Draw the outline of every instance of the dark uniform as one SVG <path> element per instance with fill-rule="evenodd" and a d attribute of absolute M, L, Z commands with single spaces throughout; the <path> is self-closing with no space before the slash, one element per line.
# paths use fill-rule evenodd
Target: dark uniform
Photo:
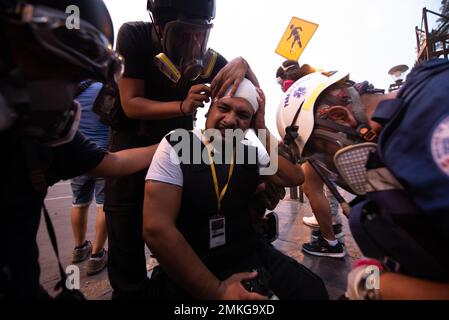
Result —
<path fill-rule="evenodd" d="M 367 199 L 353 208 L 350 215 L 351 230 L 364 255 L 383 261 L 387 269 L 418 278 L 445 282 L 449 281 L 449 251 L 446 246 L 449 241 L 449 130 L 449 60 L 432 60 L 414 69 L 408 77 L 406 83 L 399 93 L 397 99 L 385 101 L 378 106 L 372 118 L 385 126 L 379 139 L 379 152 L 368 160 L 367 167 L 370 184 L 377 187 L 367 194 Z"/>
<path fill-rule="evenodd" d="M 123 69 L 121 60 L 112 49 L 113 43 L 113 25 L 107 9 L 102 0 L 44 0 L 22 1 L 0 1 L 0 121 L 1 170 L 0 199 L 1 206 L 0 239 L 2 246 L 0 257 L 0 297 L 26 298 L 49 297 L 45 294 L 39 295 L 39 269 L 36 236 L 47 187 L 62 179 L 67 179 L 87 173 L 99 165 L 107 153 L 88 140 L 78 130 L 80 106 L 73 102 L 77 85 L 82 79 L 91 79 L 108 83 L 120 78 Z M 79 27 L 74 29 L 65 28 L 69 14 L 64 14 L 69 5 L 76 6 L 82 14 Z M 67 290 L 64 285 L 65 273 L 60 265 L 62 297 L 82 298 L 79 292 Z M 55 246 L 54 233 L 49 231 L 51 242 Z"/>
<path fill-rule="evenodd" d="M 87 139 L 79 132 L 70 143 L 54 148 L 48 148 L 37 142 L 27 142 L 10 133 L 1 133 L 0 138 L 0 144 L 3 150 L 1 164 L 2 178 L 0 190 L 0 199 L 2 206 L 2 222 L 0 226 L 0 241 L 3 247 L 0 257 L 0 299 L 3 294 L 14 297 L 31 299 L 39 297 L 39 280 L 40 270 L 38 260 L 38 250 L 36 239 L 46 187 L 54 184 L 59 181 L 83 174 L 93 169 L 100 164 L 106 154 L 106 152 Z M 44 178 L 43 190 L 37 190 L 32 181 L 31 168 L 37 165 L 43 170 Z M 33 157 L 29 157 L 29 152 L 33 153 Z"/>
<path fill-rule="evenodd" d="M 131 176 L 106 180 L 104 209 L 106 213 L 108 232 L 109 253 L 108 270 L 111 284 L 115 291 L 116 298 L 120 293 L 127 294 L 144 294 L 147 279 L 145 263 L 144 246 L 142 235 L 142 219 L 143 199 L 146 170 L 142 171 Z M 153 59 L 162 50 L 156 36 L 151 23 L 139 22 L 131 22 L 123 25 L 119 32 L 117 42 L 117 49 L 125 60 L 125 77 L 145 80 L 145 98 L 158 101 L 181 101 L 185 99 L 191 86 L 200 83 L 210 83 L 215 75 L 227 62 L 220 54 L 210 77 L 206 79 L 200 78 L 193 82 L 181 82 L 176 85 L 160 72 L 154 64 Z M 177 128 L 192 129 L 193 123 L 193 116 L 188 116 L 162 120 L 133 120 L 127 119 L 123 128 L 111 131 L 110 144 L 110 151 L 116 151 L 131 148 L 151 145 L 159 143 L 166 134 Z"/>

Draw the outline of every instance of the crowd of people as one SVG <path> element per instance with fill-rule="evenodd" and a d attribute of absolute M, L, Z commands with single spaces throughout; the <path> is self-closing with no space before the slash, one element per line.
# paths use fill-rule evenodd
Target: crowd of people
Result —
<path fill-rule="evenodd" d="M 0 196 L 4 207 L 0 235 L 4 248 L 0 258 L 0 298 L 35 299 L 51 298 L 39 284 L 40 271 L 36 239 L 42 208 L 48 225 L 48 215 L 43 201 L 48 187 L 63 179 L 71 179 L 73 195 L 72 222 L 74 238 L 73 264 L 89 258 L 87 274 L 96 274 L 106 267 L 114 299 L 174 299 L 325 300 L 330 298 L 322 279 L 302 264 L 274 248 L 267 233 L 265 211 L 274 209 L 284 195 L 283 188 L 300 186 L 309 200 L 314 216 L 304 218 L 304 224 L 312 227 L 310 242 L 302 244 L 303 252 L 320 257 L 344 258 L 346 253 L 337 185 L 359 196 L 343 212 L 348 216 L 352 234 L 366 258 L 356 262 L 348 277 L 346 298 L 355 300 L 402 299 L 449 299 L 449 258 L 445 245 L 449 239 L 449 169 L 449 97 L 449 61 L 436 59 L 415 67 L 401 90 L 386 94 L 366 82 L 354 83 L 347 72 L 317 70 L 293 61 L 285 61 L 275 74 L 285 95 L 277 114 L 277 127 L 283 141 L 277 141 L 265 124 L 265 94 L 248 62 L 242 57 L 229 61 L 207 46 L 215 11 L 215 0 L 173 1 L 147 0 L 147 8 L 152 22 L 126 22 L 119 30 L 115 52 L 111 18 L 102 0 L 11 0 L 0 3 L 0 140 L 4 151 Z M 94 194 L 98 207 L 94 245 L 86 238 L 87 212 Z M 82 13 L 80 28 L 66 28 L 67 6 L 76 4 Z M 209 104 L 204 130 L 192 127 L 197 110 Z M 159 263 L 148 278 L 144 246 L 148 247 Z M 245 137 L 252 130 L 260 140 L 256 143 Z M 68 293 L 62 272 L 59 289 Z"/>

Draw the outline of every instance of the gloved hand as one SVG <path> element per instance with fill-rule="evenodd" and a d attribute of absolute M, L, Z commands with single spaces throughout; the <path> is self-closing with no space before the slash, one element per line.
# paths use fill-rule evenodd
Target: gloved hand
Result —
<path fill-rule="evenodd" d="M 372 259 L 361 259 L 354 262 L 353 268 L 348 275 L 347 288 L 345 295 L 349 300 L 366 300 L 368 299 L 372 300 L 376 299 L 376 300 L 380 299 L 378 287 L 380 274 L 384 269 L 382 265 L 379 261 Z"/>

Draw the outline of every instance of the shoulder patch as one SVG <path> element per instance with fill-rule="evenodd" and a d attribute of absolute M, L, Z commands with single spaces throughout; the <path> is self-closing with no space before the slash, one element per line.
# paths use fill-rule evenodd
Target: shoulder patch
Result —
<path fill-rule="evenodd" d="M 297 88 L 293 93 L 294 97 L 298 98 L 298 99 L 305 95 L 307 92 L 307 88 L 305 87 L 301 87 L 301 86 Z"/>
<path fill-rule="evenodd" d="M 431 150 L 433 159 L 435 163 L 445 175 L 449 177 L 449 116 L 446 116 L 435 128 L 432 133 L 431 140 Z"/>

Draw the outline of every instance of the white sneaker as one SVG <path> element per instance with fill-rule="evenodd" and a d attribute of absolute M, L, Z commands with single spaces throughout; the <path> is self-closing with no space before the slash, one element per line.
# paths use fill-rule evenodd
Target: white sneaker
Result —
<path fill-rule="evenodd" d="M 309 217 L 303 217 L 303 219 L 302 220 L 305 225 L 310 227 L 313 228 L 319 229 L 319 225 L 314 215 L 313 215 Z"/>
<path fill-rule="evenodd" d="M 314 229 L 319 229 L 319 226 L 318 221 L 317 221 L 315 216 L 313 215 L 309 217 L 303 217 L 303 224 Z M 332 224 L 335 225 L 342 224 L 341 218 L 338 216 L 336 217 L 332 217 Z"/>

